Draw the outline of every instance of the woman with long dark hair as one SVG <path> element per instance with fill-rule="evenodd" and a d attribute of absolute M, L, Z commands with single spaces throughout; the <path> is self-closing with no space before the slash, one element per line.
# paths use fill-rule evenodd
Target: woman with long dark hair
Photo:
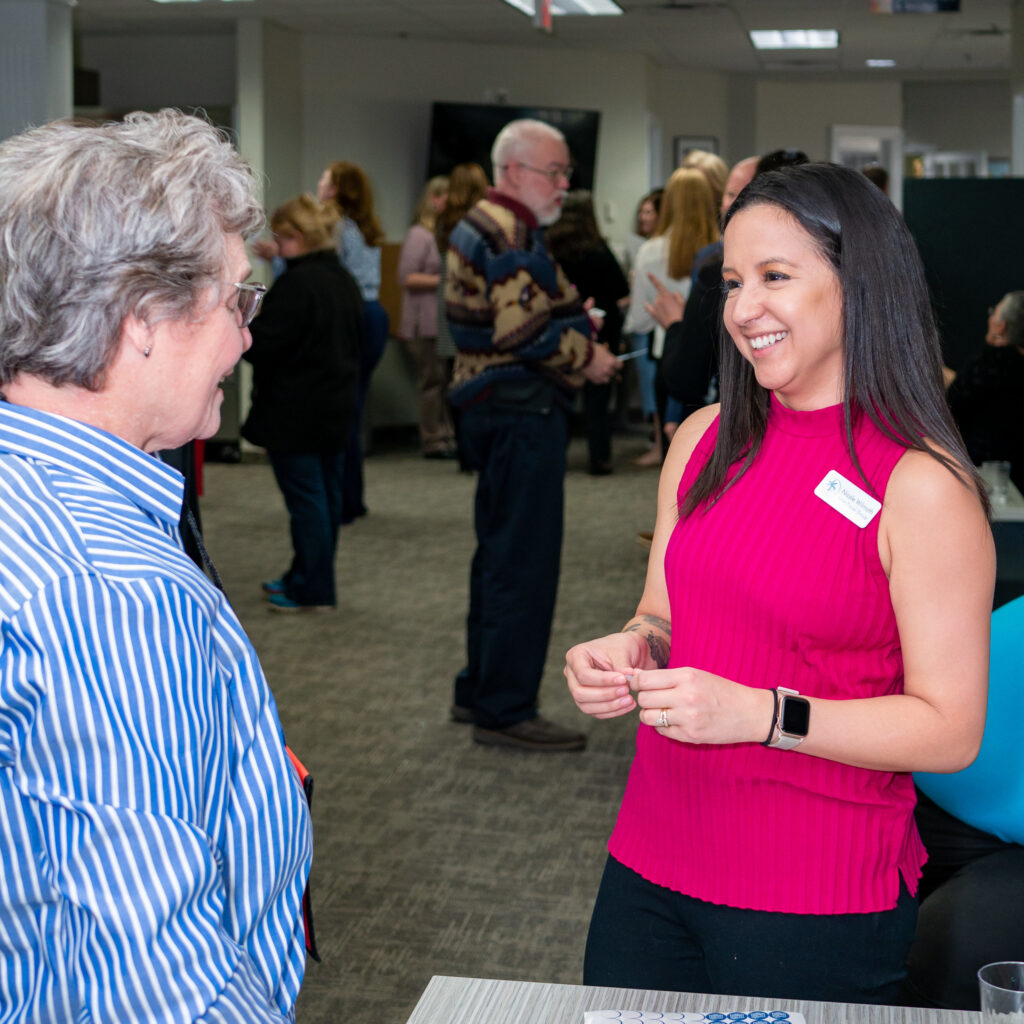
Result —
<path fill-rule="evenodd" d="M 607 346 L 615 354 L 619 354 L 623 315 L 618 303 L 629 295 L 629 286 L 618 262 L 600 233 L 590 191 L 575 190 L 567 193 L 560 218 L 547 229 L 545 237 L 549 250 L 584 300 L 590 299 L 605 315 L 596 341 Z M 608 413 L 612 385 L 585 381 L 583 388 L 583 405 L 591 475 L 606 475 L 612 472 L 611 447 L 611 428 Z"/>
<path fill-rule="evenodd" d="M 721 405 L 701 409 L 680 426 L 664 466 L 646 586 L 635 617 L 620 632 L 571 649 L 566 676 L 579 708 L 599 719 L 640 711 L 637 748 L 591 924 L 584 975 L 587 984 L 876 1003 L 897 1000 L 916 917 L 916 889 L 926 855 L 914 823 L 912 771 L 957 771 L 975 758 L 983 732 L 994 558 L 984 492 L 943 401 L 939 345 L 920 259 L 900 215 L 863 175 L 834 165 L 809 164 L 756 177 L 730 208 L 725 226 Z"/>

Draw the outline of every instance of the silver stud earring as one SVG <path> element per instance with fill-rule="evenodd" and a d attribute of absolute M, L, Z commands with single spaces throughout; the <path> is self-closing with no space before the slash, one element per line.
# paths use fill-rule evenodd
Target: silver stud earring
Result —
<path fill-rule="evenodd" d="M 144 349 L 143 354 L 146 359 L 150 356 L 151 348 L 151 346 L 148 346 Z"/>

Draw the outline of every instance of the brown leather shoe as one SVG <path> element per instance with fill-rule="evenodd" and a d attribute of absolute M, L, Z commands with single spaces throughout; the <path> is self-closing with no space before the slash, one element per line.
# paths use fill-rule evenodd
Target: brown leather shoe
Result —
<path fill-rule="evenodd" d="M 473 739 L 475 743 L 491 746 L 513 747 L 520 750 L 557 752 L 580 751 L 585 748 L 587 740 L 586 735 L 558 725 L 540 716 L 536 716 L 503 729 L 491 729 L 475 726 L 473 730 Z"/>
<path fill-rule="evenodd" d="M 459 724 L 473 724 L 475 720 L 475 716 L 472 708 L 453 703 L 450 708 L 450 721 Z"/>

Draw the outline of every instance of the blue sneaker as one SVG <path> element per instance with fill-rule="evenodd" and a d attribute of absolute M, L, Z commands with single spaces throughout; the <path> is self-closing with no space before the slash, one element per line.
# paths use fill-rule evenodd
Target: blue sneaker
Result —
<path fill-rule="evenodd" d="M 297 603 L 283 594 L 268 594 L 268 610 L 272 612 L 285 613 L 330 612 L 336 610 L 334 605 L 305 605 Z"/>
<path fill-rule="evenodd" d="M 265 594 L 270 595 L 281 594 L 285 594 L 285 585 L 283 579 L 276 579 L 272 580 L 261 582 L 261 588 Z"/>

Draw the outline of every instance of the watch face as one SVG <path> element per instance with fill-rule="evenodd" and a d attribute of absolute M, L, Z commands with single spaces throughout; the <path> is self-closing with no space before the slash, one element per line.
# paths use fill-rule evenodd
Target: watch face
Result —
<path fill-rule="evenodd" d="M 810 704 L 806 699 L 788 696 L 783 698 L 780 720 L 780 732 L 787 734 L 792 734 L 806 737 L 809 726 Z"/>

